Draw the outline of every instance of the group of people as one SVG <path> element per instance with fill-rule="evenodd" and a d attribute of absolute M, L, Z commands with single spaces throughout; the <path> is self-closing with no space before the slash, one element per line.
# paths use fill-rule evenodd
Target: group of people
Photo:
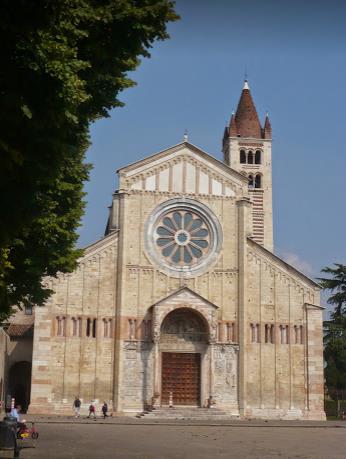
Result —
<path fill-rule="evenodd" d="M 79 419 L 80 415 L 81 402 L 78 396 L 74 400 L 73 404 L 73 408 L 75 413 L 75 417 Z M 91 400 L 89 407 L 89 413 L 87 417 L 88 418 L 92 418 L 95 420 L 97 419 L 96 414 L 95 400 Z M 106 402 L 104 402 L 101 409 L 102 414 L 104 419 L 109 416 L 108 415 L 108 406 Z"/>

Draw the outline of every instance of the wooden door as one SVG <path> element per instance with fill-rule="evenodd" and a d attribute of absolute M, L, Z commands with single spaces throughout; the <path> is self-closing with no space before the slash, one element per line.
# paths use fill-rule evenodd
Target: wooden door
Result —
<path fill-rule="evenodd" d="M 172 392 L 173 396 L 173 405 L 187 405 L 200 406 L 200 371 L 201 363 L 200 354 L 194 353 L 185 353 L 163 352 L 162 355 L 162 405 L 169 405 L 169 393 Z"/>

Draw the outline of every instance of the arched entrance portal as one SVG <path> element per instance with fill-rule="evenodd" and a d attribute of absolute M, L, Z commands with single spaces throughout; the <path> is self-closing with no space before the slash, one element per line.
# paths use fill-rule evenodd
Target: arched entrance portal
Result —
<path fill-rule="evenodd" d="M 161 362 L 161 405 L 168 405 L 171 397 L 174 405 L 200 406 L 201 402 L 201 388 L 202 368 L 208 341 L 208 329 L 205 321 L 200 314 L 195 311 L 188 308 L 180 308 L 172 311 L 165 318 L 161 326 L 160 340 Z"/>
<path fill-rule="evenodd" d="M 22 361 L 14 364 L 10 369 L 9 382 L 11 396 L 15 399 L 16 404 L 21 405 L 23 413 L 27 411 L 30 401 L 31 377 L 31 363 L 26 361 Z"/>

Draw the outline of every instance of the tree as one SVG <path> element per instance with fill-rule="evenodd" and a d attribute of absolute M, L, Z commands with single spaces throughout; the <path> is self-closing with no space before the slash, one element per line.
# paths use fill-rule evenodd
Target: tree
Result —
<path fill-rule="evenodd" d="M 330 320 L 324 321 L 324 356 L 326 365 L 325 370 L 325 376 L 329 394 L 335 399 L 344 399 L 346 395 L 346 266 L 341 264 L 334 264 L 335 267 L 331 268 L 327 267 L 321 271 L 332 276 L 325 278 L 319 278 L 320 283 L 323 288 L 331 291 L 332 295 L 328 299 L 329 304 L 334 305 L 334 309 L 330 316 Z"/>
<path fill-rule="evenodd" d="M 80 253 L 74 246 L 77 238 L 76 232 L 84 207 L 82 185 L 88 177 L 88 166 L 83 165 L 85 152 L 89 144 L 89 124 L 99 118 L 109 116 L 110 109 L 123 105 L 118 98 L 120 92 L 135 83 L 126 76 L 138 66 L 140 56 L 149 57 L 149 50 L 155 40 L 167 39 L 166 23 L 177 19 L 172 1 L 163 0 L 2 0 L 0 7 L 0 35 L 2 64 L 0 71 L 0 151 L 1 158 L 0 179 L 0 314 L 9 314 L 12 304 L 25 303 L 43 304 L 49 293 L 42 285 L 42 277 L 72 270 Z"/>

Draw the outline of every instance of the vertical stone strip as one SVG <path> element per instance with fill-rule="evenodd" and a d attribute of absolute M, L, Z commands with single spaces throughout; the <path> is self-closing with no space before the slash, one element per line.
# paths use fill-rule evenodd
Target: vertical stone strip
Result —
<path fill-rule="evenodd" d="M 52 384 L 50 371 L 51 341 L 51 332 L 52 328 L 51 321 L 51 308 L 48 303 L 45 307 L 37 307 L 35 310 L 35 328 L 33 348 L 32 369 L 31 400 L 29 411 L 30 414 L 39 413 L 51 413 L 53 409 L 51 404 L 52 400 Z"/>
<path fill-rule="evenodd" d="M 260 356 L 259 369 L 260 373 L 259 375 L 260 389 L 260 393 L 259 408 L 262 409 L 264 408 L 263 401 L 263 383 L 262 379 L 264 374 L 262 366 L 263 366 L 263 343 L 265 336 L 264 337 L 265 333 L 263 335 L 262 312 L 262 261 L 259 261 L 259 307 L 260 317 L 259 321 L 260 327 Z"/>
<path fill-rule="evenodd" d="M 113 400 L 113 410 L 119 412 L 121 411 L 122 407 L 120 394 L 122 377 L 121 362 L 121 351 L 123 334 L 122 331 L 123 324 L 122 317 L 123 287 L 125 284 L 126 269 L 125 268 L 125 259 L 126 252 L 125 248 L 126 242 L 126 231 L 120 231 L 119 237 L 118 254 L 116 271 L 117 287 L 115 298 L 115 306 L 116 328 L 114 343 L 114 377 Z M 120 228 L 125 228 L 127 219 L 126 210 L 126 199 L 127 193 L 123 191 L 119 191 L 120 202 L 119 203 L 119 224 Z"/>
<path fill-rule="evenodd" d="M 291 327 L 292 329 L 291 322 L 291 283 L 289 283 L 288 286 L 288 323 L 289 323 L 288 327 L 289 357 L 289 409 L 291 410 L 293 409 L 292 388 L 293 381 L 292 378 L 292 338 L 293 340 L 292 332 Z"/>
<path fill-rule="evenodd" d="M 244 417 L 247 406 L 246 399 L 246 379 L 247 368 L 246 361 L 246 342 L 247 320 L 247 292 L 248 272 L 247 249 L 247 238 L 250 234 L 250 226 L 249 215 L 251 211 L 251 202 L 246 198 L 237 201 L 238 211 L 238 269 L 239 273 L 238 278 L 238 334 L 240 351 L 239 349 L 238 395 L 239 411 Z"/>
<path fill-rule="evenodd" d="M 306 313 L 306 339 L 305 344 L 307 348 L 306 359 L 307 357 L 307 387 L 308 391 L 307 395 L 308 401 L 308 410 L 306 413 L 306 418 L 310 419 L 319 420 L 317 419 L 325 420 L 326 418 L 324 410 L 324 392 L 323 369 L 323 352 L 322 319 L 322 314 L 323 308 L 305 303 Z"/>

